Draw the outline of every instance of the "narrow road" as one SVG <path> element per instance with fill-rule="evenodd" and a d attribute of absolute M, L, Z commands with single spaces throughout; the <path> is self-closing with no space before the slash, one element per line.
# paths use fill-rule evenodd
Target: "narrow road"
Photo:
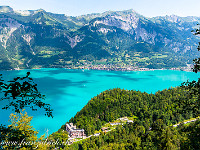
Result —
<path fill-rule="evenodd" d="M 187 121 L 184 121 L 184 124 L 191 123 L 189 122 L 194 122 L 198 120 L 197 118 Z M 179 126 L 182 122 L 174 125 L 172 126 L 175 127 Z"/>

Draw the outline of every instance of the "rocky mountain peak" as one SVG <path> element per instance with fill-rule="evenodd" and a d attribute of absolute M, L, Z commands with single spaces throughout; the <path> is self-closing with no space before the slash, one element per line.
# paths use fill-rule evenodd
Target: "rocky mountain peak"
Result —
<path fill-rule="evenodd" d="M 135 15 L 139 16 L 139 14 L 135 11 L 132 9 L 128 9 L 130 10 L 116 11 L 108 11 L 104 13 L 103 13 L 106 17 L 106 15 L 109 16 L 127 16 L 132 15 L 137 16 Z"/>
<path fill-rule="evenodd" d="M 133 34 L 133 30 L 135 30 L 138 26 L 139 21 L 140 17 L 141 16 L 132 9 L 128 10 L 122 11 L 111 11 L 103 13 L 106 14 L 105 16 L 97 18 L 93 23 L 93 26 L 96 26 L 98 24 L 103 24 L 109 26 L 113 26 L 121 29 L 129 33 Z M 105 29 L 100 29 L 100 31 L 105 31 Z"/>
<path fill-rule="evenodd" d="M 13 11 L 17 14 L 18 14 L 22 16 L 29 16 L 34 14 L 34 11 L 30 10 L 17 10 Z"/>
<path fill-rule="evenodd" d="M 130 10 L 126 10 L 122 11 L 125 13 L 132 14 L 139 14 L 133 9 L 128 9 Z"/>
<path fill-rule="evenodd" d="M 45 13 L 46 11 L 44 9 L 40 8 L 40 9 L 34 11 L 34 14 L 41 13 Z"/>
<path fill-rule="evenodd" d="M 0 6 L 0 13 L 7 13 L 14 12 L 12 8 L 9 6 Z"/>
<path fill-rule="evenodd" d="M 0 28 L 1 32 L 0 37 L 0 49 L 2 52 L 2 56 L 0 53 L 0 61 L 4 59 L 8 57 L 8 62 L 13 66 L 9 66 L 6 68 L 14 68 L 18 67 L 27 68 L 27 63 L 30 68 L 35 66 L 48 67 L 65 67 L 73 64 L 74 58 L 86 61 L 89 63 L 96 59 L 110 59 L 111 61 L 115 59 L 114 57 L 125 60 L 124 63 L 130 62 L 134 62 L 135 66 L 156 68 L 163 67 L 175 66 L 174 64 L 181 66 L 185 65 L 184 63 L 180 63 L 179 58 L 183 61 L 183 57 L 185 62 L 191 62 L 193 55 L 196 55 L 196 45 L 193 43 L 198 43 L 198 39 L 192 35 L 191 30 L 195 28 L 196 24 L 200 21 L 200 17 L 179 17 L 175 15 L 165 16 L 160 17 L 148 18 L 139 14 L 132 9 L 121 11 L 109 11 L 104 13 L 83 15 L 76 17 L 50 13 L 42 9 L 37 10 L 13 11 L 13 9 L 7 6 L 0 6 Z M 2 66 L 0 62 L 0 68 Z M 172 63 L 172 58 L 174 59 Z"/>
<path fill-rule="evenodd" d="M 172 14 L 174 15 L 171 15 L 167 16 L 169 15 L 165 16 L 165 20 L 166 19 L 171 22 L 177 23 L 181 21 L 180 17 L 176 15 Z"/>

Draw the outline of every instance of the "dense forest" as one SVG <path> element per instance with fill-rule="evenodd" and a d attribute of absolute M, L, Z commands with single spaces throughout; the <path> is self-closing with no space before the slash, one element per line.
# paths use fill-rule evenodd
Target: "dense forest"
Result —
<path fill-rule="evenodd" d="M 144 126 L 147 131 L 157 119 L 162 119 L 164 124 L 168 126 L 175 124 L 189 118 L 197 117 L 200 113 L 199 104 L 197 106 L 198 100 L 197 95 L 191 95 L 191 91 L 190 91 L 184 86 L 181 87 L 173 88 L 162 90 L 164 91 L 159 91 L 154 94 L 143 93 L 139 91 L 131 91 L 119 89 L 120 88 L 105 91 L 90 100 L 88 104 L 69 121 L 74 123 L 80 128 L 85 129 L 87 135 L 93 134 L 95 130 L 99 130 L 104 123 L 108 122 L 112 122 L 118 118 L 126 116 L 130 117 L 134 115 L 138 117 L 139 122 Z"/>
<path fill-rule="evenodd" d="M 142 149 L 198 149 L 200 142 L 200 122 L 199 120 L 194 123 L 184 125 L 183 123 L 175 128 L 172 125 L 187 119 L 199 116 L 200 112 L 199 98 L 196 86 L 200 83 L 198 82 L 194 82 L 192 83 L 185 83 L 180 87 L 167 89 L 153 94 L 149 94 L 136 91 L 129 91 L 120 89 L 116 89 L 105 91 L 99 95 L 90 100 L 88 104 L 73 118 L 69 121 L 75 123 L 79 128 L 84 128 L 87 134 L 93 134 L 95 130 L 99 130 L 103 124 L 124 116 L 132 116 L 134 115 L 138 117 L 134 122 L 123 126 L 119 126 L 114 130 L 106 134 L 102 132 L 99 137 L 92 137 L 89 139 L 74 144 L 70 146 L 70 149 Z"/>
<path fill-rule="evenodd" d="M 91 150 L 133 150 L 147 149 L 158 150 L 174 150 L 179 149 L 198 150 L 200 142 L 200 122 L 199 120 L 195 122 L 188 125 L 184 125 L 182 124 L 175 128 L 171 126 L 167 126 L 164 124 L 162 119 L 158 119 L 152 124 L 152 128 L 148 130 L 145 130 L 145 126 L 141 125 L 140 122 L 136 122 L 124 125 L 123 127 L 119 126 L 115 130 L 110 132 L 106 134 L 102 133 L 99 137 L 92 137 L 88 139 L 75 143 L 65 149 L 73 150 L 77 149 L 84 150 L 90 149 Z"/>

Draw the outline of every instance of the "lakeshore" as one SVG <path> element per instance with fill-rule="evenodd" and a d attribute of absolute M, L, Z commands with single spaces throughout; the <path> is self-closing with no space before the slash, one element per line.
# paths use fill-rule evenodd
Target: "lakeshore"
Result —
<path fill-rule="evenodd" d="M 154 69 L 150 68 L 143 68 L 135 67 L 130 65 L 125 67 L 121 67 L 114 65 L 92 65 L 76 66 L 69 67 L 65 66 L 66 67 L 53 66 L 50 68 L 49 69 L 57 68 L 58 69 L 63 69 L 61 68 L 67 69 L 84 70 L 97 70 L 114 71 L 146 71 L 163 70 L 174 70 L 183 71 L 192 72 L 193 64 L 187 64 L 187 66 L 185 67 L 181 67 L 165 68 Z M 26 69 L 28 68 L 15 68 L 10 70 L 32 70 L 37 69 L 35 70 L 40 69 L 47 69 L 49 68 L 36 67 L 38 68 Z"/>
<path fill-rule="evenodd" d="M 145 71 L 162 70 L 173 70 L 188 71 L 192 71 L 193 66 L 192 64 L 188 64 L 184 67 L 180 67 L 164 68 L 160 68 L 156 69 L 150 68 L 144 68 L 136 67 L 132 65 L 121 66 L 115 65 L 102 65 L 104 64 L 98 65 L 93 65 L 89 64 L 91 65 L 78 66 L 70 67 L 66 67 L 69 69 L 80 69 L 95 70 L 99 70 L 116 71 Z"/>
<path fill-rule="evenodd" d="M 170 70 L 139 71 L 110 71 L 70 69 L 48 68 L 43 68 L 43 69 L 2 71 L 0 73 L 3 74 L 3 79 L 8 80 L 12 80 L 14 77 L 26 75 L 26 72 L 29 71 L 34 82 L 38 84 L 38 89 L 42 94 L 46 95 L 45 102 L 51 104 L 53 111 L 54 119 L 44 116 L 44 112 L 40 110 L 32 112 L 33 111 L 28 111 L 28 116 L 33 116 L 33 120 L 31 124 L 33 125 L 35 129 L 40 131 L 38 135 L 43 135 L 48 128 L 49 134 L 56 131 L 63 125 L 72 117 L 86 105 L 91 98 L 104 91 L 109 89 L 118 88 L 130 90 L 133 90 L 150 93 L 154 93 L 160 90 L 181 85 L 182 82 L 186 82 L 189 78 L 190 81 L 199 79 L 199 73 L 188 72 L 184 71 Z M 8 124 L 9 115 L 13 111 L 9 110 L 1 110 L 1 124 Z M 5 104 L 2 100 L 1 105 Z"/>

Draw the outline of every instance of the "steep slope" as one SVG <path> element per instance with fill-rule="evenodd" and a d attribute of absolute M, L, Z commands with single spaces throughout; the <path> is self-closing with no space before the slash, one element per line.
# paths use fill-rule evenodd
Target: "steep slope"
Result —
<path fill-rule="evenodd" d="M 196 25 L 200 19 L 197 17 L 186 17 L 170 16 L 150 18 L 144 17 L 132 10 L 114 12 L 110 11 L 100 14 L 92 14 L 75 17 L 68 16 L 60 14 L 54 14 L 41 9 L 39 10 L 16 11 L 7 6 L 2 6 L 0 9 L 0 48 L 1 52 L 0 59 L 3 67 L 0 69 L 23 68 L 58 67 L 69 67 L 76 68 L 90 64 L 96 65 L 103 64 L 113 66 L 128 66 L 137 67 L 160 68 L 167 68 L 184 66 L 187 64 L 192 63 L 192 59 L 198 57 L 196 51 L 196 47 L 199 39 L 192 35 L 191 31 Z"/>
<path fill-rule="evenodd" d="M 162 119 L 165 125 L 172 125 L 182 121 L 185 119 L 189 119 L 193 117 L 198 117 L 199 113 L 199 105 L 198 100 L 193 97 L 194 96 L 189 96 L 189 91 L 182 87 L 176 87 L 178 88 L 167 89 L 159 91 L 154 94 L 143 93 L 138 91 L 131 91 L 119 89 L 114 89 L 105 91 L 90 100 L 86 106 L 72 118 L 68 121 L 74 123 L 77 127 L 85 129 L 87 135 L 93 134 L 95 130 L 99 130 L 105 123 L 111 122 L 119 118 L 127 116 L 128 117 L 137 116 L 141 123 L 145 126 L 146 130 L 148 130 L 154 122 L 158 119 Z"/>

